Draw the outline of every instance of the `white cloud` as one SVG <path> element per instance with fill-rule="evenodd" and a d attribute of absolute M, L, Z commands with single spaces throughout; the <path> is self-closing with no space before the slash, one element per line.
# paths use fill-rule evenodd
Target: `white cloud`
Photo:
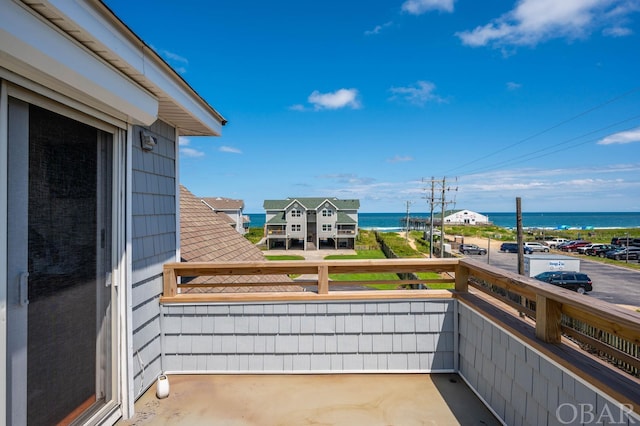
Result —
<path fill-rule="evenodd" d="M 435 88 L 436 87 L 434 83 L 427 81 L 417 81 L 414 85 L 405 87 L 393 87 L 389 89 L 392 94 L 390 100 L 398 100 L 400 99 L 412 104 L 422 106 L 426 103 L 431 101 L 441 103 L 446 101 L 439 96 L 434 94 Z"/>
<path fill-rule="evenodd" d="M 186 147 L 184 148 L 180 148 L 180 154 L 184 155 L 185 157 L 196 158 L 205 156 L 204 152 L 191 148 Z"/>
<path fill-rule="evenodd" d="M 221 152 L 238 154 L 242 154 L 242 151 L 236 148 L 231 147 L 227 146 L 222 146 L 217 149 Z"/>
<path fill-rule="evenodd" d="M 196 158 L 205 156 L 205 153 L 196 149 L 189 147 L 190 143 L 190 139 L 186 137 L 179 137 L 179 152 L 186 157 L 192 158 Z"/>
<path fill-rule="evenodd" d="M 409 156 L 403 156 L 397 155 L 392 158 L 388 159 L 387 161 L 391 163 L 408 162 L 412 161 L 415 159 L 413 157 Z"/>
<path fill-rule="evenodd" d="M 507 82 L 506 85 L 508 90 L 513 91 L 521 88 L 522 86 L 521 84 L 514 82 Z"/>
<path fill-rule="evenodd" d="M 546 169 L 533 168 L 505 170 L 462 176 L 458 181 L 459 192 L 457 198 L 466 205 L 483 205 L 484 211 L 500 211 L 503 205 L 513 209 L 516 197 L 521 197 L 526 208 L 531 211 L 606 211 L 607 200 L 625 195 L 632 200 L 640 191 L 640 182 L 636 177 L 640 171 L 640 163 L 634 164 L 618 164 L 589 167 Z M 625 209 L 632 208 L 630 206 L 616 205 L 616 208 Z"/>
<path fill-rule="evenodd" d="M 613 134 L 606 137 L 596 143 L 602 145 L 619 144 L 623 144 L 636 142 L 640 142 L 640 127 L 634 129 Z"/>
<path fill-rule="evenodd" d="M 360 177 L 356 175 L 347 173 L 339 173 L 335 174 L 328 174 L 317 176 L 321 179 L 326 179 L 333 180 L 342 184 L 355 185 L 367 185 L 375 182 L 375 178 L 364 177 Z"/>
<path fill-rule="evenodd" d="M 375 26 L 372 30 L 368 30 L 363 33 L 366 35 L 372 35 L 379 34 L 383 29 L 388 27 L 392 25 L 393 22 L 390 21 L 385 23 L 384 24 Z"/>
<path fill-rule="evenodd" d="M 587 36 L 594 29 L 601 26 L 611 26 L 616 27 L 617 23 L 624 21 L 630 13 L 634 12 L 636 8 L 629 5 L 627 0 L 520 0 L 516 8 L 487 24 L 471 30 L 455 33 L 464 44 L 473 47 L 489 45 L 499 46 L 512 45 L 516 46 L 523 45 L 533 46 L 541 42 L 554 38 L 566 38 L 571 40 Z"/>
<path fill-rule="evenodd" d="M 338 109 L 348 107 L 355 109 L 359 109 L 361 105 L 358 99 L 358 89 L 346 89 L 342 88 L 334 92 L 326 93 L 321 93 L 317 90 L 312 92 L 307 101 L 312 104 L 315 110 L 330 109 Z"/>
<path fill-rule="evenodd" d="M 602 34 L 606 36 L 615 37 L 622 37 L 627 36 L 633 34 L 633 31 L 629 28 L 616 26 L 616 27 L 607 28 L 603 30 Z"/>
<path fill-rule="evenodd" d="M 296 104 L 291 106 L 287 109 L 294 111 L 305 111 L 306 109 L 306 107 L 304 105 L 300 104 Z"/>
<path fill-rule="evenodd" d="M 172 52 L 167 50 L 163 50 L 162 52 L 164 57 L 170 60 L 176 62 L 187 64 L 189 63 L 188 59 L 184 57 Z"/>
<path fill-rule="evenodd" d="M 401 9 L 405 12 L 415 15 L 420 15 L 429 11 L 436 10 L 444 12 L 453 12 L 454 8 L 454 4 L 455 0 L 406 0 L 402 5 Z"/>
<path fill-rule="evenodd" d="M 166 50 L 162 50 L 161 54 L 174 70 L 180 74 L 185 74 L 187 71 L 187 66 L 189 63 L 188 59 L 182 56 L 170 51 Z"/>

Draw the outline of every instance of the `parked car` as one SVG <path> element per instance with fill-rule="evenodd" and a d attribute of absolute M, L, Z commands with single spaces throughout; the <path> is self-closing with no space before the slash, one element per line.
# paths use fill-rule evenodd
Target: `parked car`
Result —
<path fill-rule="evenodd" d="M 546 271 L 535 276 L 534 278 L 540 281 L 575 291 L 582 294 L 593 290 L 591 279 L 584 273 L 572 271 Z"/>
<path fill-rule="evenodd" d="M 576 252 L 580 254 L 586 254 L 587 250 L 588 250 L 595 247 L 603 246 L 605 244 L 599 243 L 592 243 L 577 248 Z"/>
<path fill-rule="evenodd" d="M 551 248 L 556 248 L 558 245 L 566 242 L 569 241 L 569 240 L 565 238 L 561 238 L 557 237 L 558 238 L 553 238 L 544 241 L 544 244 Z"/>
<path fill-rule="evenodd" d="M 549 252 L 550 250 L 548 246 L 539 242 L 524 242 L 524 247 L 528 247 L 533 252 Z"/>
<path fill-rule="evenodd" d="M 613 250 L 606 253 L 606 257 L 611 259 L 620 260 L 636 260 L 640 259 L 640 247 L 632 246 L 627 247 L 622 247 L 616 250 Z"/>
<path fill-rule="evenodd" d="M 616 250 L 622 247 L 620 246 L 608 244 L 601 244 L 601 245 L 587 249 L 584 253 L 588 255 L 602 257 L 602 258 L 606 257 L 606 253 L 609 251 Z"/>
<path fill-rule="evenodd" d="M 500 247 L 500 251 L 502 252 L 509 253 L 517 253 L 518 251 L 518 244 L 516 243 L 502 243 Z M 530 254 L 534 251 L 530 248 L 525 246 L 524 245 L 523 250 L 525 254 Z"/>
<path fill-rule="evenodd" d="M 560 250 L 567 245 L 573 244 L 580 240 L 570 240 L 559 244 L 556 247 L 556 249 Z"/>
<path fill-rule="evenodd" d="M 458 249 L 460 253 L 467 255 L 475 254 L 476 255 L 485 255 L 487 254 L 487 250 L 478 246 L 474 244 L 461 244 Z"/>
<path fill-rule="evenodd" d="M 640 238 L 636 238 L 629 236 L 627 237 L 616 237 L 612 238 L 611 243 L 611 244 L 615 245 L 624 246 L 640 246 Z"/>
<path fill-rule="evenodd" d="M 577 240 L 579 241 L 576 241 L 571 244 L 562 245 L 560 249 L 563 251 L 568 252 L 572 252 L 577 251 L 578 248 L 592 243 L 589 241 L 581 240 Z"/>

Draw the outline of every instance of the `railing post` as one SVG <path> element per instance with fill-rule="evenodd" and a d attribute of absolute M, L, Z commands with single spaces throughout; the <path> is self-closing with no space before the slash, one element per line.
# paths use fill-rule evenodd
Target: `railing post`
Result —
<path fill-rule="evenodd" d="M 536 294 L 536 337 L 548 343 L 561 343 L 561 328 L 562 304 L 556 301 L 539 294 Z"/>
<path fill-rule="evenodd" d="M 176 296 L 177 292 L 177 276 L 174 268 L 170 267 L 171 266 L 164 265 L 163 270 L 163 292 L 165 297 L 172 297 Z"/>
<path fill-rule="evenodd" d="M 455 267 L 455 290 L 458 292 L 468 292 L 469 267 L 465 266 L 458 263 Z"/>
<path fill-rule="evenodd" d="M 329 280 L 328 265 L 318 265 L 318 294 L 328 294 L 329 290 Z"/>

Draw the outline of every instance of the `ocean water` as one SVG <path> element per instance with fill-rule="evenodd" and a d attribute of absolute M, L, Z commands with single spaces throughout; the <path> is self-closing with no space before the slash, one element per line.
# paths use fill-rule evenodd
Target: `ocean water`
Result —
<path fill-rule="evenodd" d="M 631 228 L 640 228 L 640 212 L 606 212 L 590 213 L 586 212 L 570 213 L 563 212 L 533 213 L 523 213 L 523 227 L 528 228 L 562 229 L 562 228 L 575 229 Z M 401 221 L 406 218 L 406 213 L 359 213 L 359 227 L 365 229 L 377 229 L 383 231 L 394 231 L 401 230 Z M 481 213 L 487 216 L 492 223 L 500 227 L 511 228 L 516 228 L 516 213 Z M 251 227 L 263 227 L 265 219 L 265 214 L 249 214 L 251 221 Z M 429 213 L 411 213 L 410 218 L 429 218 Z"/>

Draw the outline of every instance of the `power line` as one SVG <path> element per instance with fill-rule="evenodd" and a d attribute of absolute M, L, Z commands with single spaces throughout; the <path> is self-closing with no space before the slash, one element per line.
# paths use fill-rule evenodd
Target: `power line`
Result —
<path fill-rule="evenodd" d="M 449 170 L 448 173 L 465 167 L 496 155 L 530 140 L 537 137 L 588 114 L 594 111 L 604 107 L 640 90 L 640 86 L 632 89 L 622 94 L 610 99 L 587 110 L 583 111 L 576 115 L 562 121 L 534 134 L 505 147 L 481 157 L 475 159 Z"/>
<path fill-rule="evenodd" d="M 636 115 L 617 122 L 582 134 L 568 139 L 564 141 L 557 143 L 552 146 L 545 147 L 519 156 L 486 166 L 473 169 L 461 176 L 465 176 L 472 175 L 481 172 L 491 171 L 496 169 L 501 166 L 517 164 L 527 161 L 544 157 L 578 146 L 584 145 L 584 144 L 596 141 L 601 138 L 591 139 L 559 149 L 554 150 L 540 155 L 534 156 L 533 155 L 547 151 L 577 140 L 617 126 L 624 123 L 635 120 L 640 119 L 640 115 Z M 625 131 L 632 130 L 635 126 L 620 130 L 621 131 Z"/>

